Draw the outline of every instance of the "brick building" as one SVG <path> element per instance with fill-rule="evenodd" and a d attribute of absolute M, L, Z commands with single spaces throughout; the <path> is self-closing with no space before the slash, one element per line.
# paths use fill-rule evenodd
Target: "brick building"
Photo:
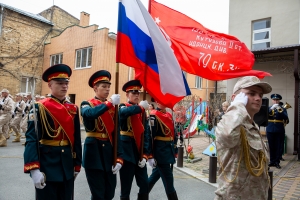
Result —
<path fill-rule="evenodd" d="M 10 92 L 13 95 L 20 92 L 26 93 L 31 91 L 31 85 L 35 79 L 35 94 L 41 94 L 41 75 L 43 71 L 43 60 L 44 46 L 45 42 L 49 41 L 50 37 L 58 34 L 63 31 L 66 27 L 79 23 L 79 20 L 58 7 L 54 6 L 44 11 L 40 14 L 33 14 L 7 5 L 0 3 L 0 81 L 0 89 L 7 88 Z"/>

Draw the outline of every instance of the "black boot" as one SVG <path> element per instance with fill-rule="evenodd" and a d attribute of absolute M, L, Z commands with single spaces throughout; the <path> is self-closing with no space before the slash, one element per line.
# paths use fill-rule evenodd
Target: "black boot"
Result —
<path fill-rule="evenodd" d="M 171 193 L 167 194 L 168 200 L 178 200 L 177 194 L 175 190 L 173 193 Z"/>
<path fill-rule="evenodd" d="M 138 197 L 137 200 L 148 200 L 149 198 L 149 193 L 141 194 L 138 193 Z"/>

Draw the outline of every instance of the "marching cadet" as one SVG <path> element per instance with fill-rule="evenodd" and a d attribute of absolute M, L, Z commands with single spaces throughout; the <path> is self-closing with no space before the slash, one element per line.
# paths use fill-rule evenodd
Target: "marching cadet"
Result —
<path fill-rule="evenodd" d="M 148 179 L 146 163 L 148 156 L 151 152 L 150 139 L 144 130 L 144 125 L 142 122 L 142 116 L 149 107 L 147 100 L 141 101 L 138 105 L 139 99 L 140 90 L 142 86 L 139 80 L 131 80 L 123 85 L 122 90 L 126 92 L 126 96 L 128 99 L 128 103 L 124 103 L 120 104 L 119 114 L 120 134 L 120 138 L 122 146 L 123 152 L 123 157 L 124 163 L 120 171 L 121 193 L 120 199 L 125 200 L 129 200 L 130 193 L 133 179 L 134 175 L 139 189 L 138 200 L 148 200 L 149 196 L 148 183 Z M 144 132 L 144 143 L 142 143 L 142 136 Z M 143 145 L 143 154 L 141 154 L 141 148 Z M 143 157 L 141 161 L 140 157 Z"/>
<path fill-rule="evenodd" d="M 152 156 L 149 156 L 148 164 L 153 168 L 152 173 L 148 179 L 149 187 L 149 193 L 153 187 L 161 176 L 163 182 L 166 193 L 169 200 L 176 200 L 178 199 L 176 191 L 174 187 L 173 169 L 173 165 L 177 156 L 178 149 L 177 148 L 177 135 L 175 132 L 172 116 L 169 112 L 166 112 L 166 107 L 156 101 L 157 105 L 157 109 L 150 112 L 150 122 L 148 123 L 147 130 L 152 136 Z"/>
<path fill-rule="evenodd" d="M 40 95 L 36 95 L 35 98 L 36 103 L 37 102 L 41 100 L 41 99 Z"/>
<path fill-rule="evenodd" d="M 17 95 L 16 93 L 16 99 L 14 112 L 14 116 L 12 120 L 10 125 L 13 130 L 16 134 L 16 138 L 11 142 L 20 142 L 21 135 L 20 131 L 20 127 L 21 121 L 25 113 L 24 112 L 26 105 L 24 101 L 22 100 L 22 96 L 19 92 Z"/>
<path fill-rule="evenodd" d="M 31 92 L 24 94 L 24 99 L 25 97 L 26 101 L 24 100 L 26 104 L 25 111 L 24 109 L 25 115 L 22 120 L 21 123 L 21 129 L 24 134 L 27 130 L 28 116 L 30 111 L 33 107 L 33 103 L 31 95 Z M 24 143 L 21 144 L 24 145 L 25 145 L 25 141 Z M 23 137 L 22 135 L 21 138 Z"/>
<path fill-rule="evenodd" d="M 10 135 L 13 131 L 13 129 L 11 127 L 11 123 L 14 116 L 14 110 L 15 102 L 13 102 L 13 106 L 11 112 L 10 118 L 9 118 L 8 122 L 3 125 L 3 132 L 6 133 L 7 133 L 7 137 L 6 138 L 7 140 L 10 139 Z M 14 98 L 11 94 L 7 95 L 13 100 Z M 14 135 L 15 137 L 15 134 Z"/>
<path fill-rule="evenodd" d="M 8 128 L 3 127 L 8 123 L 11 118 L 11 114 L 14 102 L 8 95 L 9 95 L 9 91 L 7 89 L 3 89 L 1 92 L 2 97 L 0 100 L 0 147 L 6 147 L 7 145 L 7 139 L 5 138 L 9 138 L 8 133 Z"/>
<path fill-rule="evenodd" d="M 281 168 L 280 164 L 280 160 L 282 157 L 282 144 L 284 140 L 285 134 L 285 123 L 289 121 L 288 115 L 286 109 L 280 106 L 279 104 L 282 97 L 280 94 L 272 94 L 271 97 L 273 105 L 269 107 L 269 113 L 268 124 L 266 129 L 268 142 L 269 143 L 270 153 L 270 160 L 269 167 L 274 166 L 279 169 Z"/>
<path fill-rule="evenodd" d="M 79 172 L 81 167 L 82 153 L 80 131 L 79 111 L 76 105 L 65 101 L 65 96 L 68 90 L 69 78 L 72 72 L 69 66 L 63 64 L 59 64 L 48 68 L 42 75 L 42 79 L 47 82 L 51 92 L 51 97 L 35 103 L 33 108 L 30 112 L 28 119 L 28 129 L 26 133 L 26 139 L 24 155 L 24 172 L 30 174 L 36 189 L 36 199 L 49 200 L 57 199 L 64 200 L 71 199 L 74 188 L 74 181 Z M 35 131 L 35 123 L 37 127 Z"/>
<path fill-rule="evenodd" d="M 120 94 L 113 94 L 108 101 L 107 98 L 110 91 L 110 86 L 111 74 L 105 70 L 101 70 L 94 73 L 89 80 L 89 86 L 95 91 L 95 97 L 81 103 L 81 114 L 87 135 L 84 143 L 83 160 L 82 164 L 85 169 L 87 179 L 92 196 L 91 200 L 110 200 L 114 198 L 116 183 L 116 175 L 121 168 L 123 163 L 123 161 L 119 151 L 116 166 L 113 166 L 113 136 L 115 123 L 114 120 L 115 106 L 120 103 Z M 120 149 L 120 144 L 118 141 L 118 149 Z"/>

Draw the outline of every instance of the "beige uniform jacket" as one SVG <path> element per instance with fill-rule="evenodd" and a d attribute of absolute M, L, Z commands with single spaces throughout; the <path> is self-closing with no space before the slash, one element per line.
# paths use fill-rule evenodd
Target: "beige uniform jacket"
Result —
<path fill-rule="evenodd" d="M 237 103 L 230 106 L 227 111 L 222 117 L 222 119 L 218 124 L 216 128 L 216 143 L 219 165 L 218 189 L 215 191 L 216 195 L 215 200 L 253 200 L 255 199 L 260 200 L 267 199 L 268 195 L 269 182 L 268 177 L 268 164 L 269 160 L 268 151 L 265 144 L 263 143 L 257 124 L 250 124 L 250 117 L 245 107 L 242 103 Z M 250 149 L 250 161 L 254 167 L 258 165 L 259 150 L 263 151 L 266 157 L 264 164 L 263 162 L 264 172 L 258 177 L 254 176 L 250 174 L 246 167 L 244 153 L 242 149 L 241 134 L 241 125 L 245 128 L 247 138 Z"/>
<path fill-rule="evenodd" d="M 14 108 L 15 115 L 22 115 L 26 107 L 26 103 L 22 100 L 23 101 L 17 102 L 15 104 L 15 110 Z"/>
<path fill-rule="evenodd" d="M 12 110 L 14 106 L 14 101 L 9 97 L 4 98 L 6 99 L 2 98 L 0 100 L 1 101 L 5 102 L 4 103 L 2 106 L 2 108 L 0 112 L 0 116 L 2 114 L 8 114 L 8 112 L 11 116 L 11 112 L 14 110 Z"/>

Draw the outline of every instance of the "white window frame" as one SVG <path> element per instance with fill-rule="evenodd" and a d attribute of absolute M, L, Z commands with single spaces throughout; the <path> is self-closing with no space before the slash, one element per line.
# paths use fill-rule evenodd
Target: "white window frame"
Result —
<path fill-rule="evenodd" d="M 202 78 L 198 76 L 195 76 L 195 88 L 200 89 L 202 88 Z"/>
<path fill-rule="evenodd" d="M 87 48 L 78 49 L 76 50 L 75 61 L 75 69 L 82 69 L 91 68 L 92 62 L 92 55 L 91 58 L 91 62 L 90 60 L 91 65 L 88 65 L 89 61 L 88 59 L 89 57 L 89 50 L 92 49 L 92 54 L 93 52 L 93 48 L 91 47 L 87 47 Z M 86 58 L 86 65 L 84 68 L 82 65 L 82 53 L 84 49 L 88 50 L 87 51 Z M 81 54 L 80 57 L 80 67 L 77 67 L 77 56 L 79 52 Z"/>
<path fill-rule="evenodd" d="M 21 90 L 22 90 L 23 79 L 26 79 L 26 82 L 25 91 L 21 91 L 23 93 L 33 92 L 31 90 L 31 85 L 29 83 L 31 82 L 29 80 L 33 78 L 31 77 L 22 77 L 21 82 Z M 37 81 L 33 80 L 33 84 L 34 82 L 33 88 L 35 88 L 35 82 Z M 25 84 L 25 81 L 24 82 Z"/>
<path fill-rule="evenodd" d="M 50 66 L 52 66 L 56 64 L 61 64 L 63 59 L 63 53 L 59 53 L 61 54 L 55 54 L 50 56 Z M 59 57 L 59 61 L 57 63 L 56 60 L 57 55 Z M 55 60 L 53 64 L 52 62 L 52 59 L 54 56 Z"/>
<path fill-rule="evenodd" d="M 271 28 L 264 28 L 266 29 L 255 30 L 254 29 L 253 34 L 252 38 L 253 36 L 252 42 L 253 44 L 257 44 L 262 43 L 271 42 Z M 256 33 L 260 33 L 263 32 L 269 32 L 269 39 L 254 40 L 256 39 L 254 37 Z"/>
<path fill-rule="evenodd" d="M 252 45 L 257 44 L 265 43 L 270 42 L 271 44 L 271 27 L 269 28 L 265 28 L 257 30 L 254 30 L 253 25 L 254 27 L 254 23 L 261 21 L 271 20 L 270 21 L 272 20 L 270 19 L 264 19 L 260 20 L 254 21 L 252 23 L 252 30 L 253 28 L 252 35 Z M 269 38 L 267 39 L 255 40 L 255 34 L 260 33 L 262 32 L 268 32 L 269 34 Z"/>

